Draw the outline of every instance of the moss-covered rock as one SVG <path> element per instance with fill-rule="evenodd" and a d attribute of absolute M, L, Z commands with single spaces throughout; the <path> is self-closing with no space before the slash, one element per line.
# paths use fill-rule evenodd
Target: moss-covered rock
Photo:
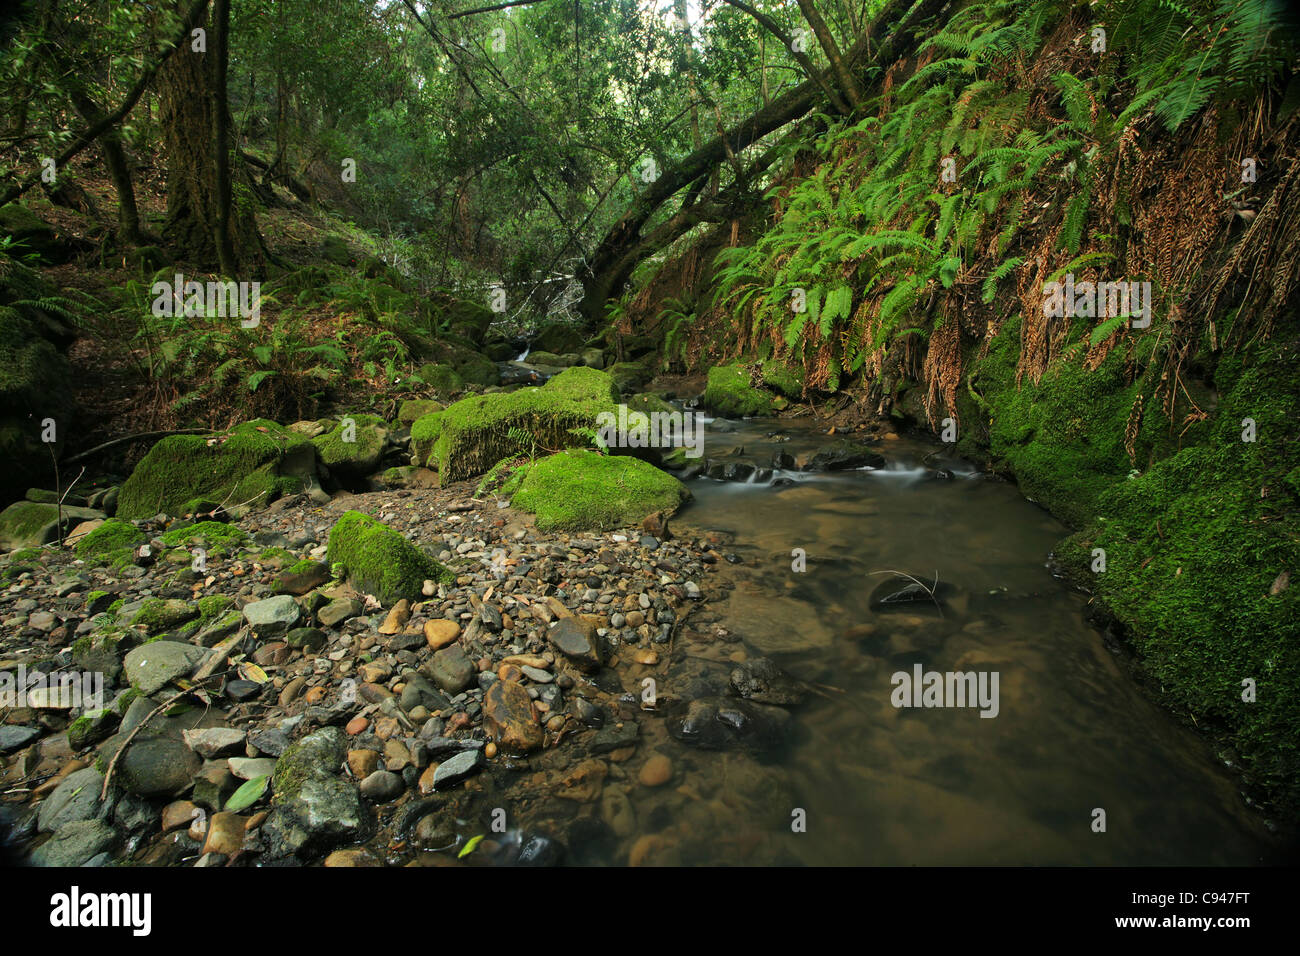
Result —
<path fill-rule="evenodd" d="M 145 600 L 142 606 L 131 619 L 131 625 L 143 625 L 151 636 L 159 634 L 199 617 L 200 611 L 195 605 L 187 601 L 168 599 L 149 598 Z"/>
<path fill-rule="evenodd" d="M 459 480 L 486 472 L 501 459 L 519 454 L 534 454 L 537 450 L 586 444 L 573 430 L 596 429 L 600 412 L 616 413 L 620 394 L 609 375 L 596 369 L 577 367 L 567 369 L 540 387 L 524 388 L 511 393 L 497 393 L 472 397 L 449 406 L 430 427 L 439 430 L 430 455 L 444 482 Z M 416 423 L 422 426 L 429 416 Z"/>
<path fill-rule="evenodd" d="M 636 392 L 654 377 L 653 371 L 645 364 L 637 362 L 622 362 L 610 366 L 606 371 L 612 377 L 620 392 L 627 393 Z"/>
<path fill-rule="evenodd" d="M 355 587 L 378 598 L 384 605 L 391 605 L 404 598 L 413 601 L 421 598 L 423 582 L 428 579 L 445 582 L 455 579 L 452 573 L 395 530 L 359 512 L 349 511 L 343 515 L 331 530 L 328 542 L 327 560 L 332 564 L 340 564 Z"/>
<path fill-rule="evenodd" d="M 79 539 L 76 545 L 76 552 L 80 558 L 89 558 L 125 549 L 130 550 L 148 541 L 147 535 L 130 522 L 119 519 L 108 519 L 101 525 Z"/>
<path fill-rule="evenodd" d="M 413 399 L 402 402 L 398 412 L 398 423 L 409 426 L 422 416 L 443 410 L 444 405 L 434 400 L 420 399 Z"/>
<path fill-rule="evenodd" d="M 530 346 L 533 350 L 552 353 L 557 355 L 580 351 L 584 345 L 582 334 L 574 325 L 561 323 L 552 323 L 539 330 L 532 340 Z"/>
<path fill-rule="evenodd" d="M 316 449 L 319 461 L 327 467 L 333 476 L 345 479 L 356 479 L 372 474 L 378 467 L 388 443 L 389 431 L 386 422 L 378 416 L 367 414 L 354 414 L 343 418 L 329 431 L 311 440 Z"/>
<path fill-rule="evenodd" d="M 46 544 L 58 540 L 60 528 L 60 510 L 58 505 L 23 501 L 13 503 L 0 513 L 0 548 L 11 550 Z M 65 534 L 76 523 L 106 517 L 103 513 L 92 509 L 63 506 L 62 511 L 62 527 Z"/>
<path fill-rule="evenodd" d="M 181 435 L 165 438 L 153 446 L 122 487 L 118 501 L 117 515 L 127 518 L 149 517 L 158 513 L 183 514 L 199 500 L 216 502 L 233 514 L 251 507 L 261 507 L 283 494 L 298 492 L 315 479 L 316 453 L 310 441 L 273 422 L 258 419 L 212 436 Z"/>
<path fill-rule="evenodd" d="M 761 363 L 760 369 L 764 385 L 769 388 L 788 398 L 795 399 L 801 396 L 804 383 L 804 373 L 802 369 L 790 367 L 779 361 L 772 359 L 767 359 Z"/>
<path fill-rule="evenodd" d="M 730 417 L 754 417 L 769 416 L 775 413 L 772 395 L 751 385 L 749 371 L 742 365 L 716 366 L 709 370 L 706 389 L 701 399 L 701 404 L 719 415 Z"/>
<path fill-rule="evenodd" d="M 427 363 L 419 368 L 416 373 L 420 380 L 441 395 L 448 395 L 461 391 L 464 387 L 464 382 L 451 365 L 438 363 Z"/>
<path fill-rule="evenodd" d="M 203 547 L 210 551 L 218 550 L 229 553 L 235 551 L 247 542 L 249 536 L 238 527 L 220 522 L 212 521 L 202 521 L 165 532 L 160 539 L 168 547 Z"/>
<path fill-rule="evenodd" d="M 439 410 L 423 415 L 411 427 L 411 446 L 413 457 L 417 464 L 427 467 L 436 467 L 436 463 L 431 460 L 434 447 L 441 435 L 443 411 Z"/>
<path fill-rule="evenodd" d="M 657 412 L 670 414 L 676 409 L 659 394 L 653 393 L 641 393 L 628 398 L 625 402 L 629 410 L 643 413 L 648 415 Z"/>
<path fill-rule="evenodd" d="M 605 530 L 636 525 L 656 510 L 671 514 L 690 497 L 689 489 L 676 478 L 639 459 L 623 456 L 606 456 L 584 449 L 571 449 L 537 461 L 529 468 L 511 504 L 537 514 L 537 528 L 544 530 Z"/>
<path fill-rule="evenodd" d="M 36 252 L 49 263 L 65 262 L 69 251 L 66 246 L 58 240 L 54 229 L 27 207 L 18 203 L 11 203 L 0 207 L 0 233 L 7 234 L 25 245 L 20 251 Z"/>

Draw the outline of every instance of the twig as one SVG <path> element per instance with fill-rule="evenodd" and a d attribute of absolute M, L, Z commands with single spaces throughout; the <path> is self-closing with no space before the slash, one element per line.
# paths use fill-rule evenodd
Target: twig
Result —
<path fill-rule="evenodd" d="M 100 800 L 106 799 L 113 775 L 119 760 L 139 732 L 156 716 L 169 708 L 181 699 L 194 691 L 198 686 L 210 678 L 205 678 L 187 690 L 183 690 L 171 697 L 148 714 L 131 732 L 112 758 L 106 771 L 103 785 L 101 789 Z"/>
<path fill-rule="evenodd" d="M 944 616 L 941 606 L 935 597 L 935 593 L 939 580 L 938 572 L 936 571 L 934 586 L 928 587 L 921 581 L 909 574 L 891 569 L 869 572 L 870 575 L 889 573 L 897 575 L 906 578 L 914 583 L 927 593 L 942 618 Z"/>

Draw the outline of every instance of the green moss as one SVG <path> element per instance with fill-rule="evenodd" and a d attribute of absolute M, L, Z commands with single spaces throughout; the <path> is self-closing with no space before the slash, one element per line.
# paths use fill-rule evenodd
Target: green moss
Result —
<path fill-rule="evenodd" d="M 162 542 L 169 547 L 205 546 L 210 549 L 215 548 L 235 550 L 247 541 L 247 535 L 238 527 L 220 522 L 210 521 L 203 521 L 198 523 L 166 532 L 161 537 Z"/>
<path fill-rule="evenodd" d="M 418 377 L 427 385 L 440 394 L 451 394 L 463 390 L 464 382 L 451 365 L 436 363 L 429 363 L 422 366 L 417 373 Z"/>
<path fill-rule="evenodd" d="M 510 393 L 497 393 L 469 398 L 448 407 L 435 422 L 439 431 L 428 458 L 435 461 L 443 481 L 454 481 L 484 473 L 501 459 L 519 454 L 531 454 L 537 449 L 554 449 L 580 443 L 571 430 L 597 427 L 601 411 L 617 415 L 618 389 L 606 373 L 586 367 L 569 368 L 539 388 L 526 388 Z M 519 441 L 522 432 L 531 436 L 531 441 Z M 426 427 L 422 418 L 416 426 Z"/>
<path fill-rule="evenodd" d="M 354 414 L 346 417 L 351 419 L 351 429 L 343 419 L 329 431 L 311 440 L 316 449 L 319 460 L 332 471 L 356 476 L 367 474 L 376 467 L 382 455 L 387 439 L 387 424 L 379 416 L 368 414 Z M 343 440 L 350 436 L 354 440 L 348 441 Z"/>
<path fill-rule="evenodd" d="M 205 623 L 210 622 L 235 605 L 232 598 L 226 595 L 209 595 L 198 599 L 197 604 L 201 621 Z"/>
<path fill-rule="evenodd" d="M 605 530 L 633 525 L 655 511 L 674 512 L 691 494 L 681 482 L 644 461 L 625 456 L 604 456 L 588 450 L 570 449 L 535 462 L 528 470 L 511 504 L 537 514 L 537 527 L 542 530 Z"/>
<path fill-rule="evenodd" d="M 640 362 L 624 362 L 612 365 L 606 371 L 613 379 L 620 391 L 625 392 L 633 392 L 643 386 L 653 378 L 653 373 L 648 366 Z"/>
<path fill-rule="evenodd" d="M 118 499 L 118 516 L 126 518 L 149 517 L 159 512 L 178 514 L 197 498 L 218 502 L 229 509 L 264 505 L 280 495 L 301 491 L 305 477 L 314 472 L 315 453 L 310 441 L 273 422 L 257 419 L 215 436 L 173 435 L 155 444 L 123 485 Z"/>
<path fill-rule="evenodd" d="M 125 716 L 130 706 L 136 698 L 140 696 L 138 691 L 133 688 L 130 688 L 123 692 L 116 704 L 116 709 L 120 715 Z"/>
<path fill-rule="evenodd" d="M 132 625 L 144 625 L 149 634 L 154 635 L 187 622 L 199 616 L 199 609 L 182 601 L 148 598 L 130 621 Z"/>
<path fill-rule="evenodd" d="M 789 398 L 799 398 L 802 394 L 804 382 L 804 374 L 802 369 L 791 368 L 776 360 L 769 359 L 761 363 L 761 372 L 764 385 Z"/>
<path fill-rule="evenodd" d="M 630 411 L 634 411 L 649 414 L 656 412 L 665 413 L 671 413 L 675 410 L 672 405 L 663 399 L 660 395 L 653 393 L 641 393 L 628 398 L 625 403 Z"/>
<path fill-rule="evenodd" d="M 286 574 L 303 574 L 313 569 L 318 562 L 313 559 L 307 558 L 303 558 L 284 570 Z"/>
<path fill-rule="evenodd" d="M 722 416 L 743 417 L 769 416 L 774 413 L 772 395 L 751 386 L 749 371 L 739 364 L 710 368 L 706 389 L 700 403 Z"/>
<path fill-rule="evenodd" d="M 331 530 L 328 543 L 327 558 L 331 564 L 340 564 L 355 587 L 375 596 L 387 606 L 403 598 L 417 600 L 421 597 L 423 582 L 427 579 L 447 582 L 453 579 L 454 575 L 395 530 L 359 512 L 350 511 L 343 515 Z"/>
<path fill-rule="evenodd" d="M 97 528 L 80 538 L 76 545 L 76 551 L 79 557 L 88 558 L 126 549 L 132 549 L 148 540 L 147 535 L 128 521 L 115 518 L 109 518 Z"/>
<path fill-rule="evenodd" d="M 410 426 L 423 416 L 443 410 L 444 406 L 437 401 L 421 399 L 403 401 L 398 412 L 398 423 Z"/>

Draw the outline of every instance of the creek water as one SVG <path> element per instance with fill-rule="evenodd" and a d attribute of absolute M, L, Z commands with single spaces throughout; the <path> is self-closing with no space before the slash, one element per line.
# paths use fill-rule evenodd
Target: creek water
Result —
<path fill-rule="evenodd" d="M 724 571 L 736 585 L 724 600 L 711 602 L 703 625 L 678 637 L 662 692 L 678 692 L 696 667 L 724 674 L 744 657 L 765 656 L 817 689 L 794 713 L 790 744 L 763 755 L 696 750 L 668 736 L 661 720 L 643 720 L 643 748 L 669 755 L 675 769 L 672 786 L 609 785 L 601 810 L 624 836 L 608 863 L 639 855 L 652 862 L 733 864 L 1019 865 L 1243 865 L 1276 860 L 1276 844 L 1209 743 L 1147 698 L 1085 617 L 1085 597 L 1051 575 L 1048 554 L 1068 530 L 1009 484 L 981 476 L 967 463 L 938 460 L 938 449 L 905 439 L 876 446 L 889 462 L 884 469 L 789 475 L 795 483 L 779 485 L 696 479 L 678 525 L 734 534 L 727 549 L 741 560 Z M 977 708 L 896 708 L 892 675 L 920 663 L 925 671 L 998 672 L 999 713 L 983 719 Z M 833 441 L 796 422 L 716 422 L 705 432 L 705 457 L 768 466 L 777 451 L 797 453 Z M 883 612 L 872 611 L 869 596 L 891 569 L 946 582 L 954 591 L 941 610 L 921 604 Z M 793 571 L 795 548 L 806 551 L 806 571 Z M 1094 830 L 1097 808 L 1105 812 L 1105 832 Z M 800 810 L 807 826 L 795 833 Z"/>

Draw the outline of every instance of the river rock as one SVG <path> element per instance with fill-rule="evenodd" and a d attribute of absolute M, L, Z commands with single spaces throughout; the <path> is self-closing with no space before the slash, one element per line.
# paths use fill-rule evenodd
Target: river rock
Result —
<path fill-rule="evenodd" d="M 563 617 L 548 631 L 547 636 L 552 645 L 582 670 L 596 670 L 605 663 L 605 648 L 597 633 L 594 625 L 578 617 Z"/>
<path fill-rule="evenodd" d="M 445 790 L 478 772 L 481 768 L 483 759 L 482 754 L 479 750 L 475 749 L 461 752 L 440 763 L 434 774 L 433 785 L 435 790 Z"/>
<path fill-rule="evenodd" d="M 0 725 L 0 753 L 7 753 L 24 747 L 39 736 L 39 732 L 35 729 L 30 727 L 7 725 Z"/>
<path fill-rule="evenodd" d="M 507 680 L 498 680 L 489 686 L 484 695 L 483 706 L 485 728 L 493 736 L 500 747 L 511 753 L 523 753 L 540 748 L 544 739 L 544 734 L 527 691 L 520 683 Z"/>
<path fill-rule="evenodd" d="M 112 847 L 116 841 L 116 834 L 107 824 L 99 820 L 81 820 L 65 824 L 51 838 L 32 853 L 32 862 L 42 867 L 80 867 L 99 854 Z"/>
<path fill-rule="evenodd" d="M 453 645 L 435 653 L 428 666 L 429 674 L 435 684 L 445 692 L 455 695 L 466 689 L 473 682 L 477 669 L 459 645 Z"/>
<path fill-rule="evenodd" d="M 182 730 L 182 737 L 187 746 L 200 756 L 206 759 L 229 756 L 242 752 L 246 738 L 246 731 L 229 728 L 205 728 L 194 730 Z"/>
<path fill-rule="evenodd" d="M 206 656 L 207 651 L 203 648 L 181 642 L 157 640 L 149 642 L 134 649 L 126 655 L 124 667 L 127 679 L 140 694 L 147 696 L 157 692 L 176 678 L 188 676 Z"/>
<path fill-rule="evenodd" d="M 136 738 L 119 759 L 116 777 L 128 791 L 142 797 L 174 797 L 188 787 L 201 766 L 201 759 L 183 743 L 179 736 L 145 736 Z"/>
<path fill-rule="evenodd" d="M 261 636 L 269 636 L 285 634 L 300 619 L 300 609 L 294 597 L 288 594 L 282 594 L 263 600 L 250 603 L 243 608 L 243 616 L 255 633 Z"/>
<path fill-rule="evenodd" d="M 892 575 L 876 586 L 870 595 L 869 604 L 873 610 L 888 610 L 901 609 L 916 610 L 918 605 L 927 605 L 932 608 L 943 604 L 945 597 L 951 593 L 951 586 L 946 583 L 924 575 L 916 575 L 915 579 L 901 575 Z"/>
<path fill-rule="evenodd" d="M 691 700 L 682 713 L 669 718 L 667 725 L 669 732 L 674 738 L 701 749 L 716 750 L 738 749 L 754 753 L 769 751 L 778 747 L 787 739 L 791 721 L 788 713 L 780 708 L 743 700 L 713 697 Z"/>
<path fill-rule="evenodd" d="M 740 664 L 732 670 L 730 677 L 731 685 L 741 697 L 761 703 L 782 706 L 792 706 L 801 703 L 807 694 L 806 686 L 801 682 L 789 676 L 767 658 L 757 658 Z"/>
<path fill-rule="evenodd" d="M 103 783 L 103 775 L 91 766 L 69 774 L 39 806 L 37 817 L 37 830 L 43 833 L 52 832 L 71 822 L 93 819 L 101 815 L 100 793 Z"/>
<path fill-rule="evenodd" d="M 849 440 L 842 440 L 820 448 L 812 452 L 799 455 L 795 460 L 796 467 L 804 471 L 832 471 L 853 469 L 866 467 L 881 468 L 885 466 L 885 459 L 877 453 Z"/>
<path fill-rule="evenodd" d="M 404 792 L 405 786 L 401 776 L 387 770 L 375 770 L 366 777 L 360 784 L 360 792 L 365 796 L 378 802 L 387 802 L 395 798 Z"/>

